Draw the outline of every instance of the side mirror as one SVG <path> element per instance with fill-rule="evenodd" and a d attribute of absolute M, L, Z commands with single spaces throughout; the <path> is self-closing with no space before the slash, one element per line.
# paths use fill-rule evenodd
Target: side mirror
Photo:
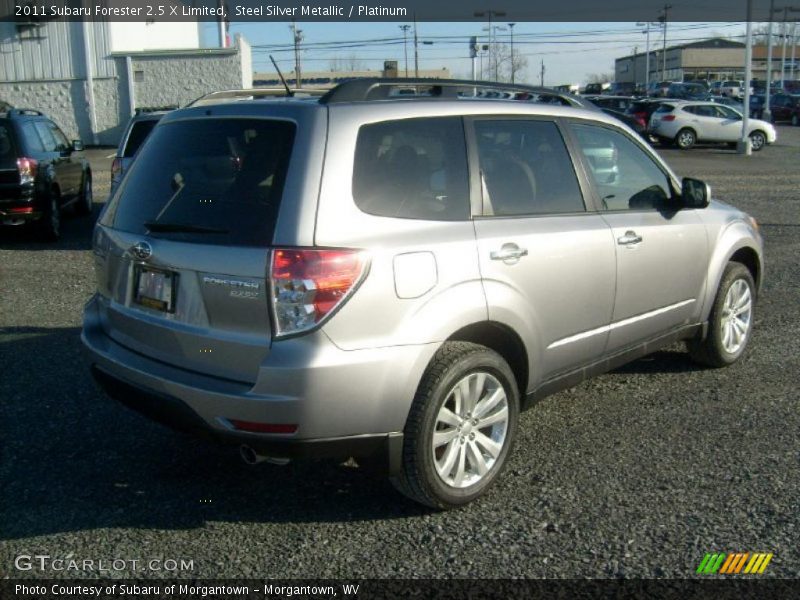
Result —
<path fill-rule="evenodd" d="M 82 151 L 84 150 L 84 146 L 82 141 L 77 139 L 76 140 L 72 140 L 72 150 L 77 152 Z"/>
<path fill-rule="evenodd" d="M 689 178 L 683 178 L 682 183 L 681 195 L 684 208 L 702 209 L 708 206 L 710 201 L 711 195 L 710 186 L 706 183 L 697 179 Z"/>

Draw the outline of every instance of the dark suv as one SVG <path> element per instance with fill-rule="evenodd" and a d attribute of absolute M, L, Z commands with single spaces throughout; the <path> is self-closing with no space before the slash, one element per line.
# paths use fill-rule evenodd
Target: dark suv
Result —
<path fill-rule="evenodd" d="M 88 162 L 83 155 L 83 146 L 79 140 L 70 141 L 52 121 L 39 111 L 27 109 L 11 109 L 0 114 L 0 222 L 4 225 L 22 225 L 34 222 L 43 237 L 50 240 L 58 239 L 60 232 L 60 211 L 71 205 L 78 214 L 90 214 L 92 210 L 92 177 Z"/>

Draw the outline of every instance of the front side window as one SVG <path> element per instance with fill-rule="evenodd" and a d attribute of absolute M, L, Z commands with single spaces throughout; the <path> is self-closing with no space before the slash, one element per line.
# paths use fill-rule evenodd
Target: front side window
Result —
<path fill-rule="evenodd" d="M 556 124 L 552 121 L 526 120 L 477 120 L 474 125 L 481 175 L 484 213 L 497 216 L 513 216 L 583 212 L 585 207 L 572 161 Z"/>
<path fill-rule="evenodd" d="M 355 203 L 363 212 L 379 216 L 441 221 L 468 220 L 470 212 L 466 147 L 461 119 L 456 117 L 395 120 L 365 125 L 359 129 L 355 153 L 352 189 Z"/>
<path fill-rule="evenodd" d="M 70 144 L 68 140 L 61 130 L 57 126 L 51 122 L 47 122 L 47 125 L 52 133 L 53 137 L 56 141 L 56 150 L 60 152 L 66 151 L 70 149 Z"/>
<path fill-rule="evenodd" d="M 614 211 L 668 208 L 672 194 L 669 179 L 644 150 L 622 133 L 605 127 L 585 124 L 573 124 L 573 129 L 600 197 L 603 210 Z"/>

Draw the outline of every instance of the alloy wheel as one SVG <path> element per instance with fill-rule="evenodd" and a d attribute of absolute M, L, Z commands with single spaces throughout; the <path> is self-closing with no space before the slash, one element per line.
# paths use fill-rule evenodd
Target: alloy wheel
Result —
<path fill-rule="evenodd" d="M 724 350 L 731 354 L 736 354 L 744 345 L 750 332 L 752 312 L 752 295 L 749 284 L 744 279 L 736 279 L 729 288 L 724 301 L 721 319 L 721 340 Z"/>
<path fill-rule="evenodd" d="M 432 440 L 432 451 L 437 474 L 446 485 L 456 488 L 465 488 L 476 484 L 488 474 L 496 463 L 506 442 L 509 419 L 509 405 L 506 391 L 498 379 L 490 373 L 480 371 L 468 374 L 457 382 L 447 395 L 437 415 Z"/>

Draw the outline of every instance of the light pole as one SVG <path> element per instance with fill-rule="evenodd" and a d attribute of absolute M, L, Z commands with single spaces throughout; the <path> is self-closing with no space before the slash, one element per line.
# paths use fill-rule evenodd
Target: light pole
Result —
<path fill-rule="evenodd" d="M 772 17 L 775 12 L 774 7 L 774 0 L 770 0 L 770 7 L 767 40 L 767 65 L 766 82 L 764 106 L 762 117 L 769 122 L 771 119 L 770 96 L 772 79 L 772 43 L 773 21 Z"/>
<path fill-rule="evenodd" d="M 403 31 L 404 48 L 405 70 L 405 77 L 408 78 L 408 63 L 407 40 L 407 34 L 409 29 L 411 25 L 405 24 L 398 27 Z"/>
<path fill-rule="evenodd" d="M 668 12 L 672 7 L 671 5 L 665 4 L 663 8 L 663 15 L 659 19 L 663 24 L 664 29 L 663 36 L 662 61 L 662 76 L 661 80 L 666 82 L 666 52 L 667 38 L 668 16 Z"/>
<path fill-rule="evenodd" d="M 497 42 L 497 31 L 506 31 L 507 27 L 495 25 L 489 28 L 489 35 L 491 47 L 490 56 L 492 58 L 494 65 L 494 80 L 499 81 L 499 56 Z M 482 28 L 485 30 L 488 28 Z"/>
<path fill-rule="evenodd" d="M 490 44 L 493 44 L 492 37 L 492 21 L 493 17 L 503 17 L 507 14 L 503 11 L 493 10 L 487 10 L 483 11 L 478 11 L 474 12 L 474 16 L 480 18 L 485 16 L 488 20 L 488 28 L 490 39 Z M 497 78 L 497 62 L 495 59 L 495 81 Z M 496 51 L 495 47 L 491 48 Z"/>
<path fill-rule="evenodd" d="M 418 46 L 417 23 L 416 18 L 414 13 L 413 29 L 414 31 L 414 60 L 415 78 L 419 78 L 419 65 Z"/>
<path fill-rule="evenodd" d="M 510 49 L 511 71 L 511 84 L 515 83 L 515 71 L 516 69 L 514 53 L 514 44 L 513 29 L 516 23 L 508 23 L 508 27 L 510 31 Z"/>
<path fill-rule="evenodd" d="M 744 105 L 741 134 L 741 139 L 737 145 L 737 149 L 740 154 L 751 155 L 752 151 L 749 135 L 749 125 L 750 81 L 752 73 L 752 0 L 747 0 L 746 46 L 745 53 L 745 74 L 744 97 Z"/>
<path fill-rule="evenodd" d="M 646 49 L 645 72 L 645 90 L 649 89 L 650 75 L 650 28 L 653 23 L 649 21 L 647 22 L 637 22 L 636 25 L 646 27 L 643 32 L 646 36 Z M 636 79 L 636 63 L 634 63 L 634 79 Z"/>

